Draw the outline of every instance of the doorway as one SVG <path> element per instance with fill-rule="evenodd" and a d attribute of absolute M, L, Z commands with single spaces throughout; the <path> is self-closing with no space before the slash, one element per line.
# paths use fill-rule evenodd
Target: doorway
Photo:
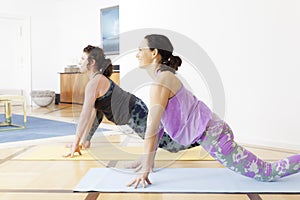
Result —
<path fill-rule="evenodd" d="M 15 93 L 20 93 L 24 94 L 28 103 L 31 102 L 30 94 L 31 90 L 31 54 L 30 31 L 30 19 L 26 17 L 8 16 L 2 15 L 0 14 L 0 68 L 0 90 L 5 91 L 10 94 Z"/>

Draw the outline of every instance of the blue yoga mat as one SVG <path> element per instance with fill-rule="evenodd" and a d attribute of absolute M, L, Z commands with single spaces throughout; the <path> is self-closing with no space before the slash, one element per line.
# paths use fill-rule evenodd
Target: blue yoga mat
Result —
<path fill-rule="evenodd" d="M 106 192 L 127 192 L 134 193 L 132 192 L 153 193 L 241 193 L 245 194 L 250 193 L 260 193 L 258 194 L 267 193 L 300 193 L 300 173 L 285 177 L 275 182 L 260 182 L 240 175 L 226 168 L 168 168 L 162 169 L 154 173 L 151 173 L 149 178 L 153 184 L 141 189 L 141 185 L 136 189 L 126 186 L 136 175 L 126 170 L 107 168 L 91 168 L 74 189 L 75 192 L 87 192 L 91 191 Z"/>
<path fill-rule="evenodd" d="M 54 137 L 70 135 L 74 135 L 75 133 L 77 124 L 57 121 L 35 117 L 27 117 L 26 129 L 14 129 L 5 131 L 1 131 L 1 129 L 7 129 L 10 127 L 0 127 L 0 143 L 20 141 L 38 139 Z M 23 115 L 12 115 L 12 122 L 15 124 L 23 125 Z M 5 121 L 4 115 L 0 115 L 0 121 Z M 97 131 L 106 131 L 108 130 L 99 128 Z"/>

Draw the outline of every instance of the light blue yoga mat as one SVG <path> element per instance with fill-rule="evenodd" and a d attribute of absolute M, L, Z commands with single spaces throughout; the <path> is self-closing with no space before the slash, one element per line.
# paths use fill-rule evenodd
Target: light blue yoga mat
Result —
<path fill-rule="evenodd" d="M 0 143 L 11 142 L 30 140 L 48 138 L 61 136 L 74 135 L 76 131 L 77 124 L 64 122 L 53 120 L 46 119 L 35 117 L 27 116 L 27 121 L 26 128 L 22 129 L 16 129 L 6 130 L 10 127 L 0 127 L 0 139 Z M 23 124 L 23 115 L 12 115 L 12 122 L 16 124 Z M 4 115 L 0 113 L 0 122 L 5 121 Z M 107 129 L 99 128 L 97 131 L 107 131 Z M 1 131 L 3 128 L 6 131 Z"/>
<path fill-rule="evenodd" d="M 145 188 L 140 187 L 136 189 L 126 186 L 136 175 L 133 173 L 119 169 L 107 168 L 91 168 L 74 189 L 75 192 L 87 192 L 91 191 L 106 192 L 120 192 L 167 193 L 244 193 L 242 194 L 251 193 L 300 193 L 300 173 L 285 177 L 275 182 L 260 182 L 240 175 L 225 168 L 166 168 L 150 174 L 150 180 L 153 184 L 149 185 Z"/>

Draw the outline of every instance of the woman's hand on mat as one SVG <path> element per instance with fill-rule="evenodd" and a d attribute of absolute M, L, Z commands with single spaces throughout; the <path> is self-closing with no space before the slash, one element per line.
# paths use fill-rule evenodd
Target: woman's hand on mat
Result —
<path fill-rule="evenodd" d="M 64 155 L 64 157 L 72 157 L 70 158 L 74 157 L 74 153 L 76 152 L 80 155 L 82 155 L 80 150 L 80 146 L 79 144 L 80 138 L 76 136 L 75 139 L 75 140 L 71 146 L 70 151 L 70 153 Z"/>
<path fill-rule="evenodd" d="M 153 171 L 154 161 L 150 159 L 149 160 L 149 155 L 142 155 L 142 156 L 138 158 L 135 162 L 132 163 L 131 168 L 134 168 L 136 172 L 138 172 L 139 175 L 128 184 L 126 185 L 129 187 L 134 185 L 135 190 L 139 185 L 141 183 L 144 189 L 146 186 L 146 184 L 152 184 L 149 179 L 148 177 L 149 173 Z"/>
<path fill-rule="evenodd" d="M 65 157 L 69 157 L 73 158 L 74 157 L 74 153 L 77 152 L 81 157 L 82 154 L 80 150 L 80 146 L 78 145 L 76 149 L 73 151 L 71 147 L 70 152 L 71 153 L 68 153 L 62 156 Z"/>
<path fill-rule="evenodd" d="M 126 185 L 129 187 L 133 186 L 134 185 L 135 190 L 140 184 L 141 183 L 144 189 L 145 188 L 147 183 L 148 185 L 153 184 L 150 181 L 148 175 L 149 177 L 149 172 L 145 172 L 139 175 L 128 184 Z"/>
<path fill-rule="evenodd" d="M 73 158 L 74 157 L 74 153 L 76 152 L 80 155 L 82 155 L 81 151 L 79 150 L 81 149 L 79 144 L 78 146 L 77 144 L 77 148 L 76 146 L 75 150 L 71 150 L 73 149 L 71 146 L 70 151 L 70 153 L 68 153 L 62 156 L 65 157 L 69 157 Z"/>

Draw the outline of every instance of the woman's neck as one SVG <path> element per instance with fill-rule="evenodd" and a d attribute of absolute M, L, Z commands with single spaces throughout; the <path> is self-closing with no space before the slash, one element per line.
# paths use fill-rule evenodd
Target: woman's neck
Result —
<path fill-rule="evenodd" d="M 97 74 L 101 74 L 100 73 L 99 71 L 90 71 L 88 74 L 88 76 L 90 80 L 94 78 Z"/>
<path fill-rule="evenodd" d="M 152 64 L 147 68 L 147 72 L 153 80 L 154 79 L 158 76 L 157 75 L 158 71 L 160 67 L 160 64 L 154 63 L 156 64 Z"/>

